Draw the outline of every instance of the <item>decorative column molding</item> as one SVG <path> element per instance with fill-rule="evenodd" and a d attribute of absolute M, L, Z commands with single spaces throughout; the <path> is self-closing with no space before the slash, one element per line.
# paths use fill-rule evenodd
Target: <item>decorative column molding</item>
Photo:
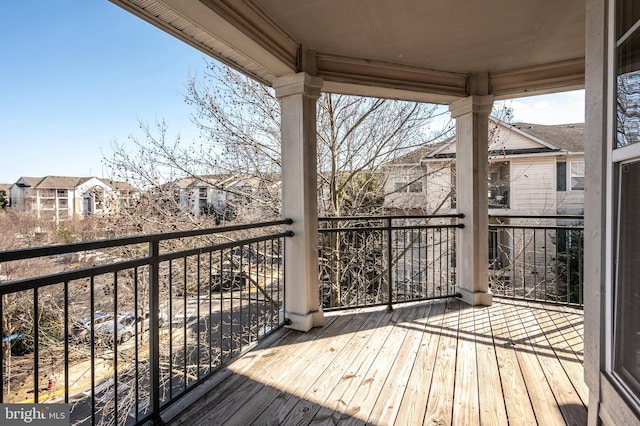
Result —
<path fill-rule="evenodd" d="M 273 84 L 274 89 L 281 106 L 282 203 L 284 217 L 294 219 L 290 229 L 294 232 L 294 236 L 286 240 L 285 267 L 286 290 L 285 295 L 285 318 L 290 321 L 289 328 L 301 331 L 307 331 L 314 327 L 322 326 L 324 321 L 322 312 L 319 307 L 318 224 L 317 198 L 316 104 L 322 85 L 322 79 L 302 72 L 276 79 Z"/>
<path fill-rule="evenodd" d="M 458 231 L 456 275 L 456 289 L 462 296 L 463 301 L 472 305 L 491 305 L 492 297 L 488 285 L 488 120 L 493 104 L 494 96 L 470 96 L 450 104 L 449 108 L 451 115 L 456 121 L 456 177 L 457 211 L 466 215 L 462 222 L 466 226 Z"/>

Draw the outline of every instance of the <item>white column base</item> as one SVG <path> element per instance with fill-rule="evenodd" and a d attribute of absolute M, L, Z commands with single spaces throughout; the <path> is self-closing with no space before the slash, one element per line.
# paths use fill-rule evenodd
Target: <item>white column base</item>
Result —
<path fill-rule="evenodd" d="M 324 314 L 322 310 L 318 310 L 307 314 L 301 314 L 290 312 L 285 312 L 285 319 L 290 321 L 290 324 L 285 325 L 285 327 L 291 329 L 299 331 L 306 332 L 316 327 L 322 327 L 324 324 Z"/>
<path fill-rule="evenodd" d="M 463 302 L 473 306 L 477 305 L 490 306 L 492 305 L 493 296 L 491 292 L 485 292 L 477 291 L 473 292 L 465 288 L 456 287 L 456 291 L 461 294 L 461 297 L 457 297 Z"/>

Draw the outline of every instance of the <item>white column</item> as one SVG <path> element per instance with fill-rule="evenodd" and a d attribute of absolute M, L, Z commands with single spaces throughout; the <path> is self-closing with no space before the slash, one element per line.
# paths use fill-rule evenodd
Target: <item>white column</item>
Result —
<path fill-rule="evenodd" d="M 450 104 L 451 116 L 456 120 L 456 181 L 457 209 L 466 216 L 461 221 L 465 226 L 458 234 L 456 261 L 457 291 L 461 293 L 463 302 L 473 305 L 492 305 L 492 296 L 488 287 L 488 145 L 488 119 L 493 103 L 493 96 L 470 96 Z"/>
<path fill-rule="evenodd" d="M 286 240 L 285 267 L 286 290 L 285 299 L 285 318 L 290 321 L 289 328 L 304 331 L 323 325 L 323 314 L 319 306 L 318 225 L 317 196 L 316 104 L 322 84 L 322 79 L 302 73 L 277 78 L 273 85 L 281 106 L 282 190 L 283 217 L 294 219 L 290 229 L 294 232 L 294 236 Z"/>

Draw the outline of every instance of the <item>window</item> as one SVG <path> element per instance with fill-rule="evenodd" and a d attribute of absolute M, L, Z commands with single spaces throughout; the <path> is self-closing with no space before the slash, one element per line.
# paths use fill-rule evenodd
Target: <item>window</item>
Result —
<path fill-rule="evenodd" d="M 202 199 L 207 199 L 208 195 L 207 192 L 208 192 L 206 187 L 202 187 L 200 188 L 199 189 L 199 198 Z"/>
<path fill-rule="evenodd" d="M 67 197 L 68 192 L 69 191 L 65 190 L 58 189 L 56 192 L 57 197 Z"/>
<path fill-rule="evenodd" d="M 573 161 L 569 163 L 568 174 L 567 171 L 567 162 L 557 162 L 557 191 L 567 191 L 584 190 L 584 180 L 585 166 L 584 161 Z"/>
<path fill-rule="evenodd" d="M 557 191 L 566 191 L 567 189 L 566 178 L 566 162 L 557 162 Z"/>
<path fill-rule="evenodd" d="M 41 200 L 41 209 L 46 210 L 53 210 L 55 207 L 55 200 L 53 199 L 43 199 L 45 200 Z"/>
<path fill-rule="evenodd" d="M 395 192 L 412 193 L 418 193 L 422 192 L 422 184 L 421 179 L 411 180 L 404 178 L 406 179 L 400 179 L 395 181 Z"/>
<path fill-rule="evenodd" d="M 640 8 L 636 0 L 617 0 L 615 9 L 614 38 L 614 63 L 615 78 L 611 92 L 615 94 L 615 98 L 610 100 L 615 107 L 613 120 L 614 126 L 610 133 L 614 135 L 611 145 L 612 171 L 609 178 L 614 190 L 609 200 L 614 207 L 611 258 L 613 270 L 613 304 L 611 318 L 613 326 L 613 355 L 611 368 L 618 387 L 624 387 L 640 403 L 640 308 L 640 279 L 640 261 L 640 229 L 637 225 L 636 215 L 640 208 L 640 150 L 636 144 L 640 141 Z"/>
<path fill-rule="evenodd" d="M 618 206 L 618 266 L 617 277 L 616 306 L 615 345 L 614 370 L 633 391 L 640 396 L 640 338 L 640 308 L 640 284 L 637 278 L 640 274 L 640 264 L 637 260 L 640 256 L 640 229 L 637 225 L 637 220 L 635 216 L 640 209 L 640 192 L 636 189 L 640 180 L 640 161 L 620 165 L 618 178 L 621 195 Z"/>
<path fill-rule="evenodd" d="M 570 163 L 570 190 L 584 190 L 584 178 L 585 166 L 584 161 L 576 161 Z"/>
<path fill-rule="evenodd" d="M 59 209 L 67 209 L 68 207 L 68 199 L 66 198 L 61 198 L 63 199 L 58 199 L 58 205 Z"/>

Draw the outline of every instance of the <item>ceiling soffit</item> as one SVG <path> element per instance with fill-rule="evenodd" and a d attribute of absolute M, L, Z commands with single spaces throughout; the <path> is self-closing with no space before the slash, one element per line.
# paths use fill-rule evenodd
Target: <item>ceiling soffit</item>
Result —
<path fill-rule="evenodd" d="M 374 58 L 363 58 L 307 49 L 256 4 L 265 2 L 249 0 L 111 0 L 128 10 L 211 56 L 269 85 L 277 77 L 294 72 L 303 71 L 322 77 L 325 82 L 323 90 L 362 95 L 389 97 L 447 103 L 469 94 L 469 73 L 451 72 L 403 63 L 378 60 Z M 499 98 L 581 88 L 584 83 L 584 57 L 579 57 L 550 63 L 494 72 L 488 71 L 489 92 Z"/>

